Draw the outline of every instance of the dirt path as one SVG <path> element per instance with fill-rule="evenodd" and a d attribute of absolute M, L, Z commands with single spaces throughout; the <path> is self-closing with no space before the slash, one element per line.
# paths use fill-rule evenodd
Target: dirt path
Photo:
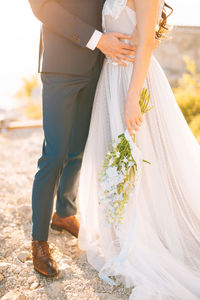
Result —
<path fill-rule="evenodd" d="M 33 270 L 30 255 L 31 223 L 31 192 L 33 176 L 36 170 L 36 163 L 41 151 L 41 146 L 43 137 L 41 129 L 23 129 L 0 134 L 0 299 L 5 300 L 11 299 L 28 300 L 66 299 L 70 300 L 77 299 L 98 299 L 107 300 L 128 299 L 130 290 L 126 289 L 121 284 L 116 287 L 111 287 L 104 283 L 99 279 L 96 271 L 88 264 L 84 253 L 78 249 L 76 239 L 64 233 L 57 233 L 51 230 L 49 240 L 55 257 L 61 270 L 57 279 L 46 279 L 42 277 Z"/>

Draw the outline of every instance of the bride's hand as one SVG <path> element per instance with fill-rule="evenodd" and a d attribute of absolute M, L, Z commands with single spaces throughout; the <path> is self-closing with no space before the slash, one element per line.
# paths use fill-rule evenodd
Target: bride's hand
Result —
<path fill-rule="evenodd" d="M 123 41 L 124 40 L 125 40 L 129 41 L 133 37 L 130 35 L 114 32 L 108 32 L 103 34 L 102 35 L 97 46 L 98 49 L 108 57 L 112 58 L 117 63 L 122 66 L 126 66 L 126 62 L 134 62 L 134 60 L 133 56 L 135 56 L 136 51 L 136 47 L 133 45 L 128 44 Z"/>
<path fill-rule="evenodd" d="M 134 130 L 134 131 L 138 131 L 141 125 L 142 125 L 143 119 L 140 106 L 139 104 L 139 100 L 135 100 L 130 96 L 132 95 L 128 95 L 126 100 L 125 109 L 125 119 L 127 127 L 131 136 L 133 137 L 134 135 L 133 128 Z"/>

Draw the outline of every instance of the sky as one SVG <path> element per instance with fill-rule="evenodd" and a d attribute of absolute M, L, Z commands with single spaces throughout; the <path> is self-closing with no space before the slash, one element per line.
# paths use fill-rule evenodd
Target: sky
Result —
<path fill-rule="evenodd" d="M 29 5 L 28 0 L 10 0 L 2 1 L 0 0 L 0 76 L 0 108 L 3 106 L 7 108 L 12 107 L 12 97 L 19 89 L 22 83 L 22 79 L 25 77 L 31 77 L 32 75 L 37 73 L 38 53 L 39 36 L 40 28 L 40 23 L 33 15 Z M 200 8 L 200 0 L 167 0 L 167 3 L 174 7 L 174 14 L 170 19 L 170 23 L 175 24 L 200 26 L 200 20 L 199 16 Z"/>

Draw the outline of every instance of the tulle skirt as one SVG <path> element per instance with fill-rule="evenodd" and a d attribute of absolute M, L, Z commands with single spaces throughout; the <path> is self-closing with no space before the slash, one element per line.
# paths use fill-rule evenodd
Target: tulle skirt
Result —
<path fill-rule="evenodd" d="M 79 237 L 79 247 L 87 252 L 88 262 L 99 271 L 100 277 L 112 284 L 108 276 L 118 276 L 124 282 L 127 287 L 134 287 L 129 299 L 140 300 L 189 300 L 200 299 L 200 148 L 188 126 L 177 104 L 168 82 L 160 66 L 153 56 L 147 77 L 144 85 L 151 95 L 150 103 L 154 108 L 144 116 L 144 121 L 140 130 L 136 135 L 136 143 L 143 155 L 151 164 L 144 164 L 142 170 L 142 177 L 137 195 L 135 195 L 128 205 L 123 224 L 117 228 L 105 225 L 103 211 L 98 202 L 99 178 L 105 154 L 113 139 L 125 131 L 124 106 L 133 66 L 131 63 L 126 67 L 115 65 L 107 58 L 105 61 L 96 92 L 89 134 L 84 155 L 80 179 L 79 200 L 79 205 L 81 217 L 81 225 Z"/>

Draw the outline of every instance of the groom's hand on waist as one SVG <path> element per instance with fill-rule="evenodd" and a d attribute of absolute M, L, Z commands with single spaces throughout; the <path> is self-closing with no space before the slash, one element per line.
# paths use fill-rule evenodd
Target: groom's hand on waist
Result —
<path fill-rule="evenodd" d="M 129 62 L 133 62 L 134 58 L 130 56 L 135 56 L 136 51 L 136 47 L 132 45 L 128 44 L 121 40 L 126 40 L 128 41 L 132 39 L 132 36 L 130 35 L 118 33 L 113 33 L 109 32 L 102 34 L 102 35 L 97 46 L 98 49 L 108 57 L 111 58 L 120 65 L 125 66 L 127 66 L 126 65 L 125 61 Z"/>

